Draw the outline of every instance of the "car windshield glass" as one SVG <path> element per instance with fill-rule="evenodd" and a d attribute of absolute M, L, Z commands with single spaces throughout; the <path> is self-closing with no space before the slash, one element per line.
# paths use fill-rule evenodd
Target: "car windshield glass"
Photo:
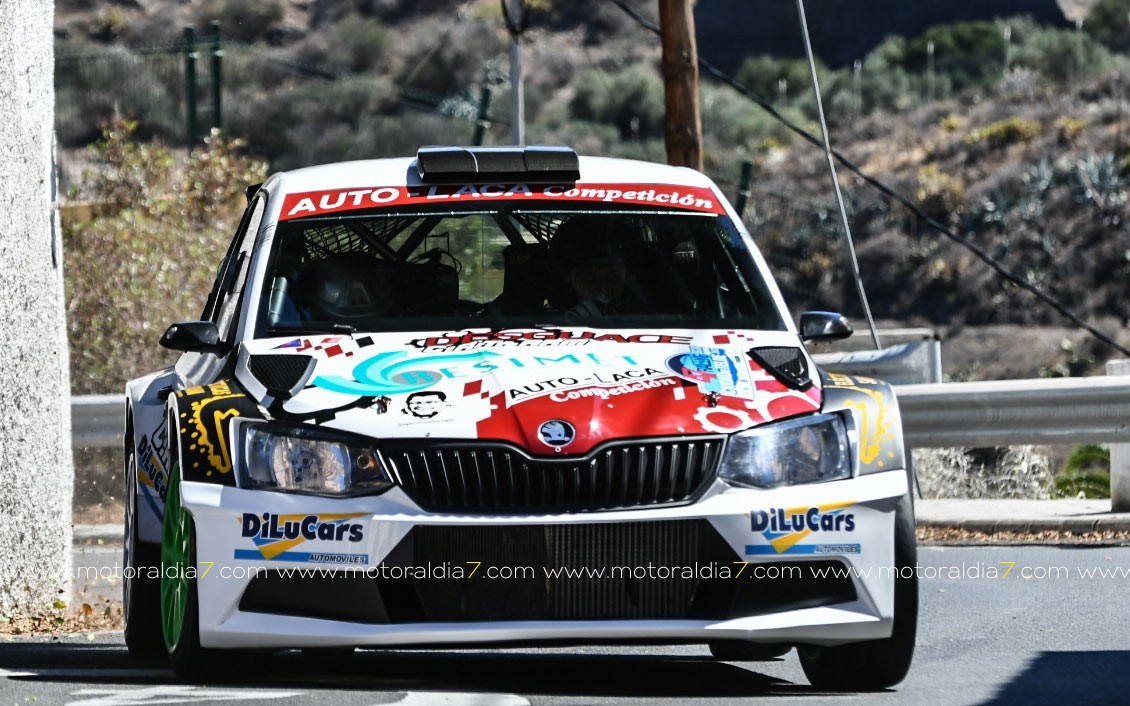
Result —
<path fill-rule="evenodd" d="M 273 242 L 260 308 L 260 335 L 293 332 L 411 330 L 470 327 L 567 326 L 725 327 L 784 330 L 784 322 L 749 252 L 726 216 L 669 211 L 519 208 L 501 205 L 496 209 L 378 212 L 292 220 L 280 224 Z"/>

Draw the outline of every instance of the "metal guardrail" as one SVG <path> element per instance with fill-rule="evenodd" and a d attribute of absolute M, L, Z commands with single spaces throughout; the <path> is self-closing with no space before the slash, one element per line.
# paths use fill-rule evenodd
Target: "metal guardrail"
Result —
<path fill-rule="evenodd" d="M 901 411 L 906 440 L 909 447 L 959 447 L 1130 442 L 1130 376 L 1084 377 L 953 383 L 895 385 Z M 72 433 L 74 447 L 109 447 L 122 444 L 124 401 L 121 395 L 92 395 L 72 397 Z"/>
<path fill-rule="evenodd" d="M 911 447 L 960 447 L 1130 442 L 1130 376 L 1057 378 L 958 383 L 904 385 L 895 388 L 902 416 L 906 444 Z"/>
<path fill-rule="evenodd" d="M 119 446 L 123 443 L 125 410 L 125 399 L 123 395 L 104 394 L 94 395 L 71 396 L 71 409 L 72 445 L 77 448 L 101 448 Z"/>

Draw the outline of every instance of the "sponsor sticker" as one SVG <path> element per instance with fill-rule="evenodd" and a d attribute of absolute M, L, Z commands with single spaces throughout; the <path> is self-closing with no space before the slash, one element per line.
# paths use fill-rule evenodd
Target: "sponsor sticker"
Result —
<path fill-rule="evenodd" d="M 551 184 L 494 183 L 453 185 L 356 187 L 305 192 L 289 194 L 284 198 L 280 220 L 365 209 L 411 205 L 472 203 L 496 200 L 554 202 L 598 202 L 672 208 L 697 212 L 722 214 L 726 211 L 710 188 L 662 184 L 615 184 L 593 183 L 571 185 Z"/>
<path fill-rule="evenodd" d="M 337 548 L 361 543 L 364 539 L 364 525 L 349 521 L 364 515 L 360 513 L 348 514 L 306 514 L 245 513 L 239 518 L 241 536 L 254 544 L 254 549 L 235 549 L 234 559 L 301 562 L 306 563 L 368 563 L 368 554 L 338 551 Z M 307 542 L 336 545 L 334 549 L 315 551 L 298 551 Z"/>
<path fill-rule="evenodd" d="M 837 539 L 856 530 L 855 513 L 846 512 L 856 501 L 792 508 L 771 508 L 749 512 L 751 529 L 765 540 L 764 544 L 748 544 L 745 549 L 746 555 L 776 555 L 787 554 L 800 555 L 861 553 L 861 545 L 842 541 L 822 543 L 801 543 L 805 538 L 822 539 L 830 535 L 837 535 Z"/>

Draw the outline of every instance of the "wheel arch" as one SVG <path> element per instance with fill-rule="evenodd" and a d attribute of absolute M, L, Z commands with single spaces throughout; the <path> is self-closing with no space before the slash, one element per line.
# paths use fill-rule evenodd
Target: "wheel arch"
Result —
<path fill-rule="evenodd" d="M 896 470 L 906 470 L 908 466 L 904 444 L 901 416 L 894 391 L 888 383 L 870 378 L 830 372 L 820 370 L 823 387 L 825 412 L 843 412 L 850 415 L 858 435 L 858 453 L 857 462 L 860 475 Z"/>

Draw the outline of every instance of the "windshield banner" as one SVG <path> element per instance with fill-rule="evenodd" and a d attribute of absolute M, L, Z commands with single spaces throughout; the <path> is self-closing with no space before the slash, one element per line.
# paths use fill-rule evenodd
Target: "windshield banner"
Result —
<path fill-rule="evenodd" d="M 672 208 L 689 211 L 720 214 L 725 212 L 721 202 L 709 188 L 662 184 L 520 184 L 494 183 L 486 184 L 396 186 L 338 189 L 288 194 L 283 203 L 281 220 L 357 210 L 394 206 L 465 203 L 497 200 L 514 201 L 600 202 L 636 206 Z"/>

